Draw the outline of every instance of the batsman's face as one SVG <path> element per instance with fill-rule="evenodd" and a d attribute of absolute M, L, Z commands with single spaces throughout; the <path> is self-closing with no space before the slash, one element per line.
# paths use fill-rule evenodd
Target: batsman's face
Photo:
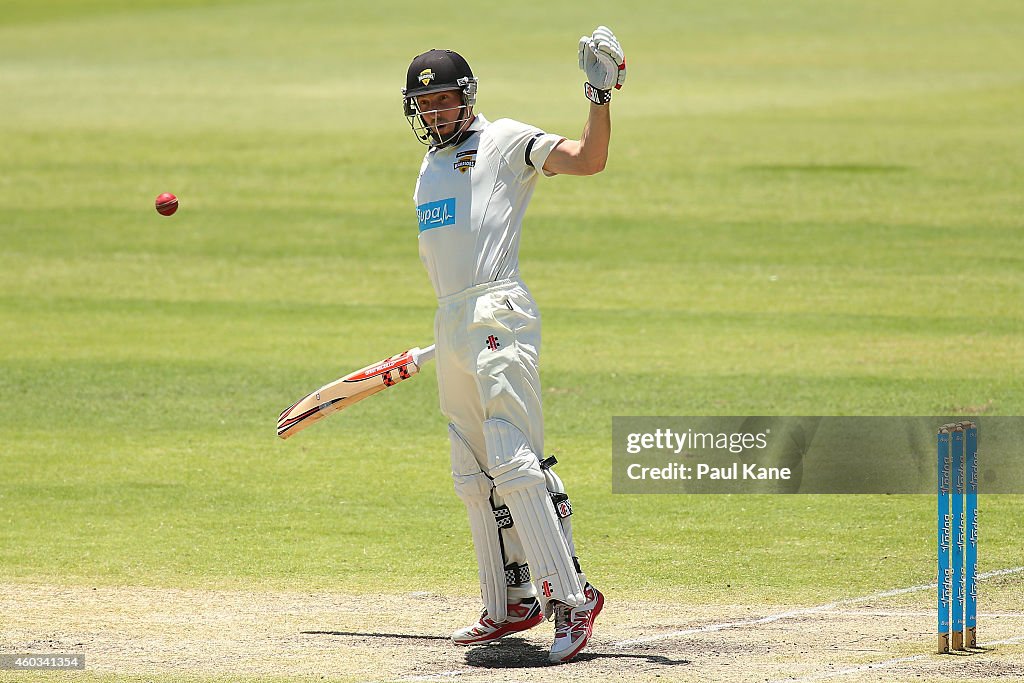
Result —
<path fill-rule="evenodd" d="M 444 138 L 453 135 L 469 116 L 469 112 L 463 113 L 463 102 L 461 94 L 458 88 L 420 96 L 416 98 L 416 104 L 425 125 L 439 138 Z"/>

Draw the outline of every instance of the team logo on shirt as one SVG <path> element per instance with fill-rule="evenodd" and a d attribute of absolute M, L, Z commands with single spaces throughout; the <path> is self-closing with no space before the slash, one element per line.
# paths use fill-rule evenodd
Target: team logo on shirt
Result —
<path fill-rule="evenodd" d="M 424 86 L 427 86 L 430 82 L 434 80 L 435 76 L 434 72 L 429 68 L 427 68 L 420 72 L 417 78 Z"/>
<path fill-rule="evenodd" d="M 452 167 L 464 175 L 468 169 L 475 167 L 476 161 L 477 149 L 473 149 L 460 152 L 456 154 L 456 160 Z"/>

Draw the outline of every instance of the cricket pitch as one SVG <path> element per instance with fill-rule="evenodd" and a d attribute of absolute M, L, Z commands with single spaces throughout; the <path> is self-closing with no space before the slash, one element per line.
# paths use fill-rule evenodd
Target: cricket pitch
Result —
<path fill-rule="evenodd" d="M 522 635 L 484 646 L 465 648 L 452 645 L 447 634 L 476 617 L 476 601 L 425 593 L 356 596 L 339 593 L 264 592 L 126 587 L 64 587 L 41 584 L 0 583 L 0 641 L 5 652 L 76 652 L 86 655 L 86 672 L 64 672 L 68 680 L 186 680 L 484 681 L 519 681 L 536 678 L 542 668 L 545 682 L 613 680 L 732 681 L 988 680 L 1024 675 L 1024 605 L 1017 574 L 986 582 L 987 605 L 1000 604 L 1000 609 L 982 609 L 979 615 L 980 652 L 941 656 L 934 654 L 934 593 L 924 588 L 815 605 L 716 605 L 710 606 L 625 602 L 606 589 L 608 599 L 588 648 L 572 663 L 550 666 L 546 659 L 552 628 L 548 622 Z"/>

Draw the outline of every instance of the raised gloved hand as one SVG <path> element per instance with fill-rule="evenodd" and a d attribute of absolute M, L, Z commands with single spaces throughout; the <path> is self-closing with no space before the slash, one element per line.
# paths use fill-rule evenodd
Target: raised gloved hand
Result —
<path fill-rule="evenodd" d="M 600 25 L 591 36 L 581 36 L 579 43 L 579 67 L 586 73 L 588 81 L 585 87 L 585 95 L 592 101 L 598 104 L 605 104 L 611 101 L 611 88 L 620 89 L 626 80 L 626 67 L 624 53 L 617 39 L 610 29 Z"/>

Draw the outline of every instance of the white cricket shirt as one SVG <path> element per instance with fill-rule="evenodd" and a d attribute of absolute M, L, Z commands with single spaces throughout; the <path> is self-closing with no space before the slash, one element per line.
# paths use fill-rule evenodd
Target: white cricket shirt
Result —
<path fill-rule="evenodd" d="M 469 130 L 475 132 L 459 144 L 440 149 L 430 149 L 424 157 L 414 194 L 419 226 L 419 252 L 438 298 L 451 295 L 473 286 L 502 279 L 518 277 L 518 256 L 523 217 L 548 155 L 563 138 L 510 119 L 500 119 L 491 123 L 478 113 Z"/>

